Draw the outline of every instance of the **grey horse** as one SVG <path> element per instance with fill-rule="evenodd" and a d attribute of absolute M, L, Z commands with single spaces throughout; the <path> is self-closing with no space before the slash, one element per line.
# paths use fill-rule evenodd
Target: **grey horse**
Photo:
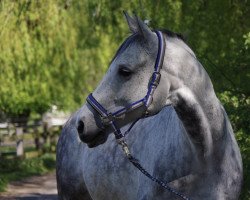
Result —
<path fill-rule="evenodd" d="M 234 200 L 239 198 L 242 182 L 242 161 L 239 149 L 230 122 L 224 109 L 215 94 L 210 78 L 191 50 L 178 34 L 168 31 L 162 31 L 166 45 L 164 59 L 161 71 L 161 79 L 153 97 L 153 101 L 148 109 L 149 117 L 139 120 L 134 126 L 126 137 L 126 141 L 132 153 L 151 174 L 167 183 L 178 192 L 193 200 Z M 73 114 L 64 127 L 59 139 L 57 147 L 57 180 L 59 200 L 142 200 L 179 199 L 179 197 L 162 188 L 143 175 L 140 171 L 133 166 L 124 155 L 109 127 L 105 129 L 101 128 L 98 114 L 87 102 L 78 111 Z M 123 107 L 144 97 L 147 92 L 149 82 L 155 63 L 159 43 L 155 33 L 137 17 L 131 17 L 126 14 L 127 22 L 132 33 L 121 46 L 114 57 L 106 74 L 92 95 L 106 108 L 111 111 Z M 122 131 L 126 130 L 130 124 L 139 116 L 136 112 L 128 117 L 124 116 Z"/>

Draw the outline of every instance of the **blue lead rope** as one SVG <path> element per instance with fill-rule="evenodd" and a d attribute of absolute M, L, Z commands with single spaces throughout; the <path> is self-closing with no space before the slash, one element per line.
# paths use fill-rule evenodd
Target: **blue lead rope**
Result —
<path fill-rule="evenodd" d="M 154 177 L 145 170 L 141 165 L 137 159 L 135 159 L 132 155 L 129 159 L 132 164 L 137 168 L 146 176 L 150 179 L 158 184 L 162 187 L 169 191 L 170 192 L 183 199 L 188 200 L 192 200 L 188 198 L 182 194 L 178 192 L 169 186 L 168 185 L 168 184 Z"/>
<path fill-rule="evenodd" d="M 175 195 L 181 198 L 182 199 L 187 200 L 191 200 L 191 199 L 180 193 L 171 187 L 166 183 L 161 180 L 158 179 L 154 177 L 144 168 L 142 166 L 139 161 L 139 160 L 132 156 L 130 152 L 126 142 L 125 141 L 123 137 L 122 139 L 118 140 L 118 144 L 122 146 L 123 151 L 130 162 L 141 172 L 151 180 L 155 182 L 162 187 Z"/>

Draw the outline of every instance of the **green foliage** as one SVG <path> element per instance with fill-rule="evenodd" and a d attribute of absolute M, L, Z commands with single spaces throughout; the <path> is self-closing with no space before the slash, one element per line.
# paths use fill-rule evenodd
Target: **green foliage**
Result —
<path fill-rule="evenodd" d="M 250 125 L 249 127 L 250 121 L 249 115 L 250 111 L 250 99 L 249 95 L 248 97 L 242 94 L 233 94 L 235 93 L 229 91 L 225 91 L 225 92 L 219 94 L 219 97 L 225 108 L 230 118 L 233 128 L 235 132 L 239 132 L 243 130 L 244 130 L 245 133 L 250 133 Z"/>
<path fill-rule="evenodd" d="M 233 90 L 249 96 L 250 91 L 249 84 L 245 84 L 249 79 L 250 48 L 249 19 L 249 1 L 232 2 L 225 0 L 218 2 L 214 0 L 208 2 L 197 0 L 192 2 L 179 0 L 175 1 L 169 0 L 148 1 L 140 0 L 136 2 L 124 1 L 99 0 L 67 1 L 62 0 L 52 1 L 48 0 L 42 1 L 23 0 L 18 2 L 3 0 L 0 4 L 0 75 L 0 110 L 8 114 L 15 115 L 28 114 L 32 112 L 42 113 L 50 108 L 54 104 L 65 110 L 72 110 L 78 107 L 83 101 L 87 93 L 93 89 L 107 68 L 108 64 L 119 44 L 128 34 L 128 29 L 121 10 L 136 11 L 142 18 L 150 20 L 150 26 L 154 28 L 167 28 L 182 33 L 188 38 L 188 42 L 195 51 L 212 78 L 217 91 Z"/>
<path fill-rule="evenodd" d="M 19 179 L 34 175 L 40 175 L 46 173 L 55 169 L 55 155 L 51 154 L 46 154 L 40 157 L 22 160 L 18 159 L 11 160 L 9 159 L 6 160 L 2 159 L 0 163 L 0 192 L 4 191 L 7 185 L 10 181 L 21 180 Z"/>
<path fill-rule="evenodd" d="M 64 9 L 63 1 L 48 1 L 19 1 L 18 3 L 14 1 L 0 1 L 0 68 L 0 110 L 9 115 L 29 115 L 30 112 L 42 113 L 49 109 L 51 105 L 55 104 L 60 108 L 66 110 L 71 110 L 80 105 L 82 102 L 84 95 L 92 89 L 91 85 L 95 85 L 97 76 L 102 74 L 107 65 L 107 61 L 111 56 L 109 51 L 102 51 L 102 47 L 107 46 L 112 47 L 107 36 L 101 35 L 100 31 L 95 34 L 91 33 L 91 26 L 89 20 L 83 21 L 88 18 L 82 11 L 77 12 L 73 9 L 69 10 Z"/>

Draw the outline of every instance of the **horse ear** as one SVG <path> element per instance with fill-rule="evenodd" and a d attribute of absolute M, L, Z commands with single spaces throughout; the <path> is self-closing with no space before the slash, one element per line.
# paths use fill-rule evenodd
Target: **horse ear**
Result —
<path fill-rule="evenodd" d="M 136 15 L 135 15 L 138 26 L 138 30 L 139 34 L 141 34 L 145 39 L 149 41 L 154 35 L 150 28 Z"/>
<path fill-rule="evenodd" d="M 126 11 L 123 11 L 127 21 L 129 27 L 132 33 L 137 33 L 144 37 L 147 41 L 150 41 L 154 36 L 154 35 L 150 28 L 135 14 L 134 13 L 135 18 L 130 17 Z"/>
<path fill-rule="evenodd" d="M 123 11 L 124 14 L 129 27 L 131 32 L 133 33 L 137 33 L 138 31 L 138 27 L 137 22 L 134 18 L 130 17 L 126 11 Z"/>

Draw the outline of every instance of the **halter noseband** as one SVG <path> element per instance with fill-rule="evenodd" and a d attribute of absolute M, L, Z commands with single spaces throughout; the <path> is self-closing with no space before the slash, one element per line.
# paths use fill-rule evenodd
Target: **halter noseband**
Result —
<path fill-rule="evenodd" d="M 156 34 L 158 39 L 158 51 L 153 73 L 149 82 L 149 85 L 147 93 L 145 97 L 126 106 L 125 107 L 114 112 L 110 112 L 103 107 L 94 97 L 91 92 L 87 98 L 87 101 L 92 108 L 98 113 L 101 119 L 101 122 L 103 127 L 107 126 L 111 126 L 114 131 L 114 132 L 116 139 L 119 139 L 123 137 L 123 135 L 120 130 L 117 126 L 115 122 L 117 118 L 128 112 L 129 112 L 133 111 L 142 107 L 145 111 L 143 117 L 147 116 L 148 112 L 148 109 L 151 104 L 153 100 L 153 95 L 160 81 L 161 76 L 160 71 L 162 68 L 164 58 L 165 50 L 165 40 L 164 40 L 162 32 L 158 31 L 155 31 Z"/>

